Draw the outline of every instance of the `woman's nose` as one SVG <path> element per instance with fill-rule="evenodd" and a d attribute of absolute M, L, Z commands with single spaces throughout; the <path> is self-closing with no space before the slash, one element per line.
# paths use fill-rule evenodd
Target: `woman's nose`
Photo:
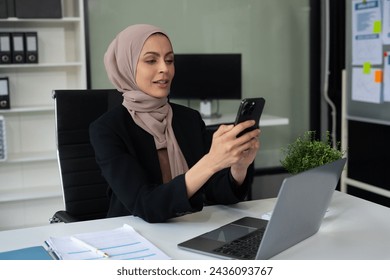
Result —
<path fill-rule="evenodd" d="M 164 62 L 160 63 L 159 67 L 159 71 L 160 73 L 164 73 L 168 71 L 168 67 L 166 63 L 165 64 L 165 60 Z"/>

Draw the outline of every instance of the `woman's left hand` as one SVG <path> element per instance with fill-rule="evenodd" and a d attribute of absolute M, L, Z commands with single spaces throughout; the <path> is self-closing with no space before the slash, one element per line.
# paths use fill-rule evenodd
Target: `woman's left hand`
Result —
<path fill-rule="evenodd" d="M 259 129 L 254 129 L 256 130 L 246 133 L 235 140 L 237 148 L 240 150 L 238 158 L 230 167 L 231 173 L 237 184 L 240 186 L 245 179 L 247 173 L 247 169 L 252 162 L 254 161 L 258 151 L 260 147 L 260 143 L 259 139 L 260 131 Z M 231 133 L 238 133 L 234 130 L 241 130 L 244 128 L 239 127 L 245 123 L 238 125 L 232 129 Z M 247 121 L 247 123 L 251 121 Z M 247 124 L 244 125 L 247 126 Z"/>
<path fill-rule="evenodd" d="M 249 148 L 241 152 L 241 156 L 239 160 L 234 164 L 231 167 L 231 173 L 233 177 L 238 185 L 241 185 L 245 179 L 247 173 L 247 169 L 251 163 L 255 160 L 256 154 L 260 147 L 260 142 L 258 137 L 256 137 L 249 140 Z"/>

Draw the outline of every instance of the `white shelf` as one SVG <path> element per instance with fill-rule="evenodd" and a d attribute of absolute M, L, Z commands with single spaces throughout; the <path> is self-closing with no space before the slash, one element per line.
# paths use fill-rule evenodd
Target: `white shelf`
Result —
<path fill-rule="evenodd" d="M 40 187 L 32 187 L 28 189 L 6 189 L 0 190 L 0 203 L 11 202 L 16 202 L 21 201 L 41 199 L 50 198 L 61 197 L 62 195 L 60 187 L 56 186 L 42 186 Z"/>
<path fill-rule="evenodd" d="M 38 112 L 36 113 L 45 112 L 54 112 L 54 106 L 50 106 L 42 105 L 44 106 L 25 107 L 19 107 L 8 109 L 4 109 L 0 110 L 0 115 L 6 114 L 21 113 L 33 113 Z"/>
<path fill-rule="evenodd" d="M 32 64 L 34 63 L 28 64 L 2 64 L 0 65 L 0 69 L 8 69 L 6 70 L 13 69 L 17 69 L 32 68 L 36 69 L 37 68 L 49 68 L 68 67 L 82 67 L 83 65 L 83 63 L 79 62 L 64 62 L 62 63 L 44 63 Z"/>
<path fill-rule="evenodd" d="M 76 22 L 77 23 L 81 21 L 81 18 L 79 17 L 61 17 L 63 18 L 43 19 L 28 19 L 12 18 L 0 19 L 0 23 L 5 23 L 10 22 L 14 24 L 17 23 L 30 23 L 28 24 L 46 23 L 50 24 L 57 23 L 72 23 Z"/>
<path fill-rule="evenodd" d="M 50 161 L 57 160 L 57 156 L 56 151 L 44 151 L 40 152 L 30 152 L 22 153 L 8 154 L 7 156 L 7 160 L 2 162 L 0 162 L 0 165 L 6 163 L 24 163 L 42 161 Z"/>

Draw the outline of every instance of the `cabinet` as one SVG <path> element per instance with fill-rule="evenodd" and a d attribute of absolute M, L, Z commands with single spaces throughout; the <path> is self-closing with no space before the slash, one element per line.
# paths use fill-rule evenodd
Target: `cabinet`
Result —
<path fill-rule="evenodd" d="M 63 0 L 62 18 L 56 19 L 20 19 L 14 18 L 0 19 L 0 32 L 37 32 L 39 62 L 35 64 L 0 64 L 0 77 L 8 77 L 9 81 L 11 109 L 0 110 L 0 114 L 4 117 L 6 126 L 7 160 L 0 163 L 0 230 L 13 227 L 30 226 L 47 223 L 54 211 L 62 207 L 62 193 L 56 153 L 56 145 L 54 103 L 52 96 L 52 89 L 83 89 L 87 87 L 84 15 L 84 0 Z"/>

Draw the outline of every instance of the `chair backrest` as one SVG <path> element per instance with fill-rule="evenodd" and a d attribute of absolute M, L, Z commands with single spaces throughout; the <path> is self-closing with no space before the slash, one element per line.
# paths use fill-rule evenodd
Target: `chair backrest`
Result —
<path fill-rule="evenodd" d="M 53 90 L 53 96 L 55 103 L 56 125 L 58 157 L 63 192 L 63 196 L 66 212 L 81 221 L 102 218 L 106 217 L 109 204 L 107 193 L 108 184 L 102 176 L 100 169 L 95 160 L 95 154 L 89 138 L 89 125 L 100 116 L 112 108 L 122 103 L 123 97 L 117 90 Z"/>

